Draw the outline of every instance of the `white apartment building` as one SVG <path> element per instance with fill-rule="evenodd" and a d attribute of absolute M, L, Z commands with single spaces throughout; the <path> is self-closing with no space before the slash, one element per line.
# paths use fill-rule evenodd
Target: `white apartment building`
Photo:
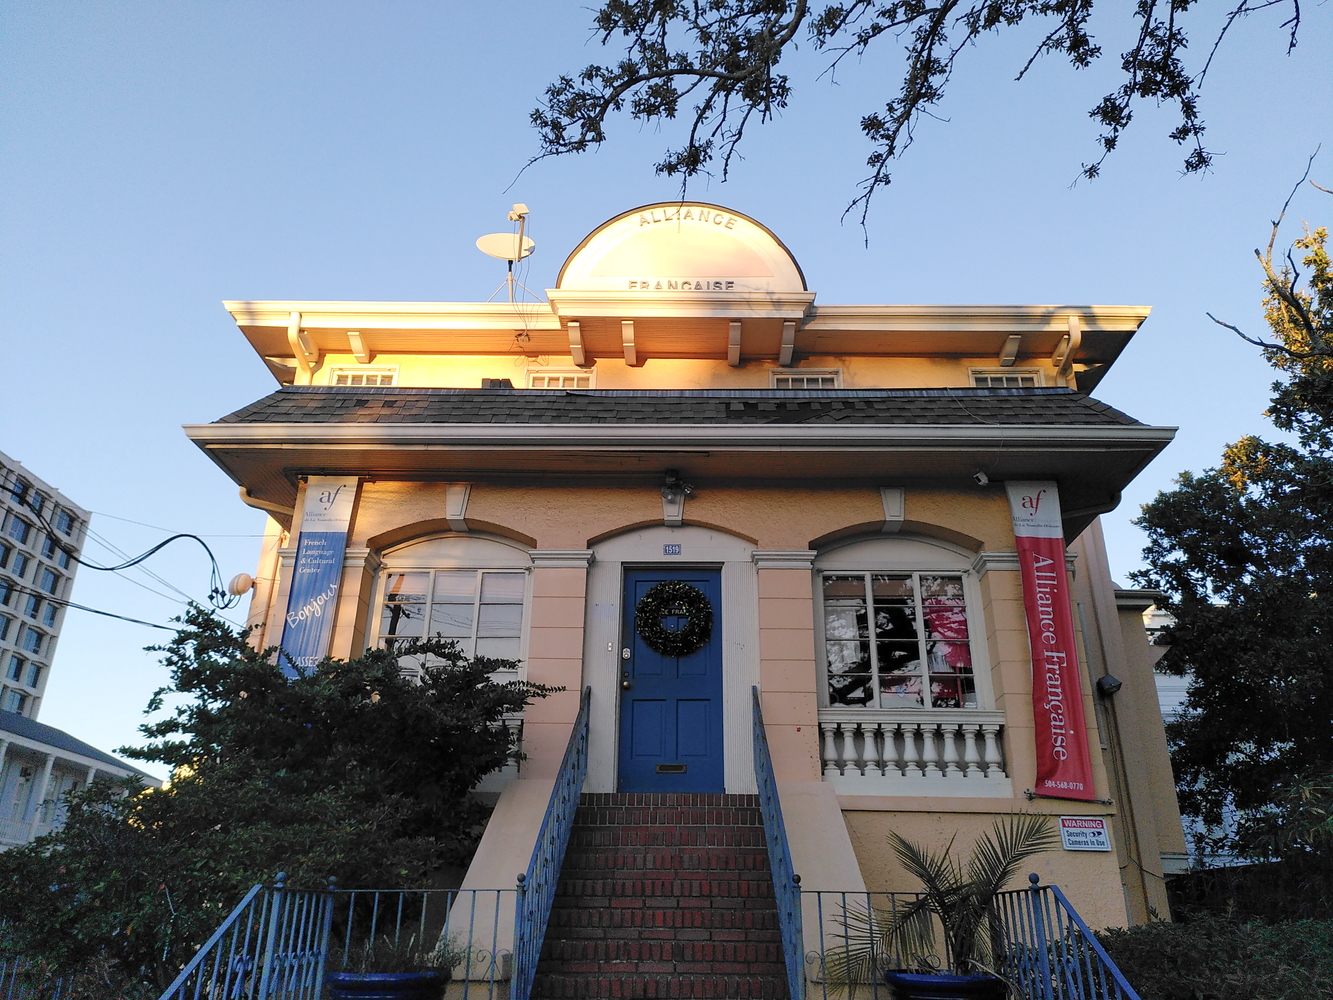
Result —
<path fill-rule="evenodd" d="M 157 784 L 154 778 L 64 732 L 36 721 L 45 691 L 79 556 L 86 537 L 89 514 L 5 454 L 0 452 L 0 849 L 23 843 L 63 826 L 66 792 L 89 784 L 99 774 L 121 777 L 139 775 L 145 782 Z"/>
<path fill-rule="evenodd" d="M 0 665 L 0 709 L 36 719 L 45 689 L 77 563 L 85 539 L 89 514 L 0 451 Z"/>

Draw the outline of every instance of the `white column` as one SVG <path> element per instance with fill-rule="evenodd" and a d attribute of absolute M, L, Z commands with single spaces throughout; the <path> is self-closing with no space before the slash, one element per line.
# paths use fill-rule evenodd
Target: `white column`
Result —
<path fill-rule="evenodd" d="M 84 788 L 86 789 L 91 785 L 95 778 L 96 772 L 96 768 L 93 766 L 89 766 L 87 775 L 84 784 Z"/>
<path fill-rule="evenodd" d="M 29 840 L 35 838 L 41 816 L 42 806 L 45 800 L 54 761 L 54 754 L 45 754 L 46 759 L 40 783 L 36 786 L 37 792 L 32 819 L 29 831 Z"/>

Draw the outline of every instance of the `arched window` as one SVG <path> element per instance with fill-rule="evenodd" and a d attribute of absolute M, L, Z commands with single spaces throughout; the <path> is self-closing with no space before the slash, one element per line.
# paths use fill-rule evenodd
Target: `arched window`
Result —
<path fill-rule="evenodd" d="M 526 551 L 513 543 L 479 536 L 458 534 L 415 540 L 384 553 L 372 627 L 376 643 L 391 648 L 403 639 L 438 636 L 458 642 L 464 654 L 522 661 L 526 654 L 526 629 L 531 560 Z"/>
<path fill-rule="evenodd" d="M 978 692 L 977 673 L 982 635 L 968 556 L 954 548 L 925 540 L 899 537 L 864 540 L 829 550 L 816 559 L 821 656 L 825 677 L 822 704 L 829 708 L 905 709 L 962 709 L 984 707 Z"/>

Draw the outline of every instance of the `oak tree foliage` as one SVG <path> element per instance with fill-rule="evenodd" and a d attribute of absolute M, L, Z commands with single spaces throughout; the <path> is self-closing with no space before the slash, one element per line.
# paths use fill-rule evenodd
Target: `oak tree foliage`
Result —
<path fill-rule="evenodd" d="M 160 710 L 168 697 L 179 703 L 161 719 L 141 726 L 148 743 L 119 751 L 130 758 L 164 764 L 173 777 L 161 791 L 103 781 L 72 797 L 64 830 L 0 854 L 0 948 L 68 970 L 100 965 L 129 980 L 164 985 L 251 885 L 285 871 L 292 886 L 321 886 L 333 875 L 343 887 L 420 887 L 444 864 L 466 863 L 488 811 L 468 793 L 483 776 L 517 757 L 512 731 L 498 722 L 554 689 L 523 682 L 496 683 L 491 672 L 512 662 L 463 657 L 455 643 L 432 639 L 392 652 L 374 649 L 348 662 L 329 660 L 299 677 L 284 676 L 271 652 L 255 650 L 246 635 L 196 607 L 162 651 L 171 681 L 150 702 L 149 712 Z M 400 662 L 426 664 L 419 674 L 401 669 Z"/>
<path fill-rule="evenodd" d="M 869 173 L 847 211 L 859 210 L 863 224 L 873 194 L 890 181 L 889 163 L 911 145 L 917 125 L 939 105 L 959 57 L 985 35 L 1037 23 L 1042 37 L 1016 75 L 1021 80 L 1039 56 L 1063 55 L 1075 69 L 1085 69 L 1104 54 L 1089 27 L 1095 10 L 1129 22 L 1133 42 L 1120 56 L 1121 82 L 1088 113 L 1102 127 L 1097 157 L 1082 167 L 1083 176 L 1094 178 L 1132 120 L 1136 101 L 1174 105 L 1177 122 L 1168 137 L 1188 150 L 1182 167 L 1187 174 L 1208 169 L 1213 156 L 1203 145 L 1199 91 L 1218 45 L 1236 22 L 1272 7 L 1287 13 L 1288 52 L 1296 44 L 1301 15 L 1299 0 L 1236 0 L 1196 59 L 1187 61 L 1190 15 L 1203 5 L 1194 0 L 1136 0 L 1134 4 L 1089 0 L 852 0 L 814 5 L 806 0 L 604 0 L 594 12 L 594 34 L 604 46 L 622 50 L 616 61 L 590 65 L 547 86 L 544 102 L 530 115 L 541 141 L 540 157 L 585 151 L 606 141 L 609 118 L 626 112 L 636 122 L 656 126 L 681 117 L 688 127 L 683 144 L 667 150 L 656 171 L 687 181 L 719 162 L 723 179 L 750 123 L 768 121 L 786 107 L 793 94 L 792 82 L 779 66 L 803 41 L 825 55 L 826 71 L 833 72 L 847 59 L 892 58 L 901 52 L 902 80 L 879 108 L 867 111 L 859 126 L 870 144 Z"/>
<path fill-rule="evenodd" d="M 1237 825 L 1222 846 L 1258 857 L 1321 853 L 1333 861 L 1333 688 L 1333 280 L 1326 229 L 1307 229 L 1282 259 L 1273 257 L 1280 216 L 1266 251 L 1255 251 L 1264 273 L 1265 315 L 1272 337 L 1255 337 L 1230 324 L 1222 323 L 1259 347 L 1278 372 L 1268 416 L 1286 440 L 1247 436 L 1227 447 L 1217 468 L 1179 475 L 1175 489 L 1158 495 L 1136 522 L 1148 532 L 1147 570 L 1135 575 L 1138 583 L 1165 593 L 1163 608 L 1173 616 L 1162 668 L 1192 677 L 1183 714 L 1168 729 L 1183 811 L 1218 829 L 1233 808 Z"/>

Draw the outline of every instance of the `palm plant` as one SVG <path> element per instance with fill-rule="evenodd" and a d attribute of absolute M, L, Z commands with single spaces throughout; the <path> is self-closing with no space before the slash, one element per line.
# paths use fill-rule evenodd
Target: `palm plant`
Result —
<path fill-rule="evenodd" d="M 1015 814 L 998 821 L 978 839 L 970 857 L 963 862 L 953 855 L 954 838 L 942 850 L 933 851 L 891 832 L 889 843 L 903 867 L 920 881 L 923 892 L 908 904 L 887 911 L 870 906 L 849 906 L 839 918 L 843 929 L 835 935 L 843 942 L 826 959 L 826 976 L 831 983 L 849 986 L 873 981 L 882 970 L 882 960 L 894 955 L 903 966 L 931 972 L 947 963 L 957 975 L 995 974 L 996 959 L 1002 945 L 995 898 L 1029 858 L 1055 846 L 1059 840 L 1047 816 Z M 943 928 L 946 961 L 942 963 L 936 945 L 936 927 Z"/>

